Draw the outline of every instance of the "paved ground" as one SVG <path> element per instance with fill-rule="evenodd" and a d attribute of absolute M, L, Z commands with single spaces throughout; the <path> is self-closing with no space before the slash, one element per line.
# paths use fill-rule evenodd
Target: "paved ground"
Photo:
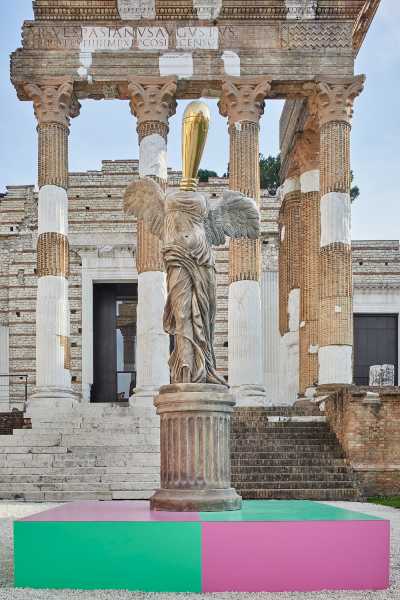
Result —
<path fill-rule="evenodd" d="M 38 512 L 54 505 L 44 504 L 34 504 L 0 503 L 0 600 L 171 600 L 177 596 L 181 600 L 208 600 L 270 600 L 274 599 L 283 600 L 400 600 L 400 511 L 391 508 L 375 505 L 350 502 L 333 502 L 329 504 L 391 519 L 391 585 L 390 590 L 378 592 L 329 592 L 307 593 L 279 593 L 241 594 L 237 593 L 211 594 L 162 594 L 158 593 L 150 594 L 121 591 L 82 591 L 60 590 L 55 591 L 16 589 L 12 588 L 13 577 L 12 550 L 12 523 L 14 519 Z"/>

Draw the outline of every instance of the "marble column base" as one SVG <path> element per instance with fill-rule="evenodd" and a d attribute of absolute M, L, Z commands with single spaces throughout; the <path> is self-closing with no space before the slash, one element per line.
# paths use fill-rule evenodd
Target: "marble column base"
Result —
<path fill-rule="evenodd" d="M 45 387 L 37 387 L 34 392 L 29 398 L 27 404 L 27 409 L 38 408 L 51 410 L 57 407 L 68 408 L 73 407 L 80 403 L 80 396 L 73 392 L 72 388 L 64 388 L 56 386 L 47 386 Z"/>
<path fill-rule="evenodd" d="M 268 405 L 267 395 L 264 386 L 258 385 L 243 385 L 243 386 L 232 387 L 232 393 L 235 400 L 236 406 L 241 407 L 264 407 Z"/>
<path fill-rule="evenodd" d="M 214 511 L 237 510 L 241 508 L 241 498 L 231 486 L 230 451 L 230 427 L 231 415 L 235 403 L 231 392 L 225 386 L 212 384 L 195 384 L 174 384 L 161 387 L 154 403 L 160 418 L 161 488 L 155 492 L 150 501 L 152 510 L 186 511 Z"/>
<path fill-rule="evenodd" d="M 159 388 L 152 386 L 150 387 L 146 387 L 136 388 L 133 395 L 129 399 L 129 405 L 133 407 L 137 407 L 148 408 L 155 411 L 154 400 L 158 393 Z"/>

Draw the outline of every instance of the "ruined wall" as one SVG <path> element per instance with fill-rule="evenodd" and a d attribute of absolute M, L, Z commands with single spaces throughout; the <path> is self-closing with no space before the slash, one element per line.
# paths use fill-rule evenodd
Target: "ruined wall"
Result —
<path fill-rule="evenodd" d="M 333 394 L 325 401 L 325 412 L 332 428 L 335 432 L 351 465 L 357 473 L 363 492 L 366 496 L 381 495 L 396 495 L 400 493 L 400 392 L 398 388 L 387 389 L 365 388 L 353 388 L 349 387 L 339 393 Z"/>

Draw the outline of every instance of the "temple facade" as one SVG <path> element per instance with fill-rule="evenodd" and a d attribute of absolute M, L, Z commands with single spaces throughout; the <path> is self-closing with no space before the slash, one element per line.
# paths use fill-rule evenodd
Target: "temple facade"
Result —
<path fill-rule="evenodd" d="M 352 117 L 366 77 L 355 73 L 355 59 L 379 5 L 379 0 L 176 0 L 34 0 L 34 19 L 23 23 L 21 47 L 11 55 L 11 79 L 20 101 L 31 102 L 38 132 L 38 186 L 10 187 L 0 201 L 0 403 L 8 425 L 0 440 L 0 498 L 44 500 L 148 498 L 159 483 L 159 421 L 152 402 L 160 387 L 170 382 L 168 360 L 172 344 L 162 325 L 166 286 L 159 241 L 142 223 L 124 215 L 122 197 L 134 177 L 151 177 L 165 190 L 179 186 L 180 174 L 168 169 L 169 122 L 180 99 L 216 99 L 229 136 L 229 178 L 214 178 L 199 187 L 216 201 L 226 187 L 252 198 L 261 209 L 261 238 L 232 240 L 217 251 L 217 327 L 215 345 L 218 370 L 228 381 L 237 402 L 232 449 L 233 482 L 245 498 L 355 499 L 361 494 L 398 493 L 400 482 L 400 394 L 398 386 L 399 242 L 351 240 L 350 157 Z M 139 147 L 138 160 L 104 161 L 100 171 L 68 173 L 68 134 L 87 99 L 123 102 L 136 121 Z M 275 196 L 260 190 L 259 163 L 260 122 L 266 105 L 276 99 L 286 100 L 280 124 L 281 185 Z M 273 463 L 265 458 L 265 446 L 243 449 L 242 436 L 250 425 L 265 433 Z M 256 462 L 242 461 L 242 452 L 252 452 Z"/>
<path fill-rule="evenodd" d="M 138 331 L 152 328 L 151 316 L 145 325 L 138 323 L 137 223 L 123 213 L 123 195 L 128 183 L 139 176 L 139 160 L 113 161 L 104 160 L 100 170 L 69 174 L 68 207 L 70 258 L 69 291 L 70 339 L 69 360 L 72 391 L 81 402 L 136 402 L 138 371 L 143 363 L 138 355 Z M 1 411 L 6 412 L 13 409 L 24 410 L 36 387 L 36 332 L 38 193 L 33 186 L 9 186 L 0 201 L 1 303 Z M 279 250 L 285 206 L 284 185 L 274 194 L 261 189 L 260 202 L 262 222 L 260 287 L 262 324 L 261 341 L 262 384 L 265 390 L 263 402 L 248 400 L 247 405 L 292 405 L 318 382 L 318 374 L 311 369 L 317 362 L 310 346 L 318 347 L 318 339 L 307 341 L 307 353 L 301 354 L 304 347 L 302 337 L 307 330 L 305 318 L 300 318 L 300 286 L 291 290 L 290 308 L 282 293 L 285 282 L 280 281 Z M 400 258 L 398 241 L 352 241 L 353 317 L 356 333 L 352 379 L 358 385 L 369 385 L 369 367 L 378 364 L 393 364 L 395 370 L 393 383 L 398 384 L 398 315 L 400 311 Z M 218 370 L 229 381 L 228 315 L 229 285 L 229 248 L 217 248 L 218 300 L 215 348 Z M 220 177 L 200 184 L 200 190 L 216 201 L 228 187 L 228 179 Z M 320 277 L 315 265 L 307 261 L 303 276 L 307 285 L 309 277 Z M 181 173 L 168 170 L 168 187 L 172 190 L 179 185 Z M 279 320 L 280 305 L 288 316 L 290 328 L 283 329 Z M 311 289 L 315 291 L 316 283 L 310 282 Z M 282 279 L 286 275 L 282 265 Z"/>

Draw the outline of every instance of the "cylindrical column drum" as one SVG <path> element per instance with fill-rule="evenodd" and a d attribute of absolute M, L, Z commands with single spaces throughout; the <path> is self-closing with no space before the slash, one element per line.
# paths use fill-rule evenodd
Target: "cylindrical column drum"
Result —
<path fill-rule="evenodd" d="M 161 458 L 161 488 L 155 492 L 150 501 L 152 510 L 187 511 L 216 511 L 237 510 L 241 508 L 241 498 L 231 486 L 230 449 L 230 424 L 232 411 L 235 403 L 229 390 L 222 385 L 186 383 L 162 386 L 154 402 L 160 418 Z"/>

